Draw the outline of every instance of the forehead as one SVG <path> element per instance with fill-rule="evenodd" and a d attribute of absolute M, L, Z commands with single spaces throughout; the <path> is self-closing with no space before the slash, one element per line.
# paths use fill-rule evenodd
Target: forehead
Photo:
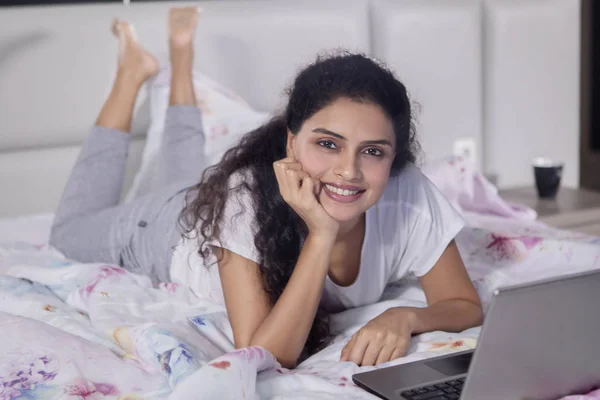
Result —
<path fill-rule="evenodd" d="M 350 141 L 355 140 L 359 141 L 387 139 L 395 143 L 395 138 L 392 123 L 380 106 L 370 103 L 365 103 L 357 102 L 347 98 L 340 98 L 316 113 L 310 118 L 305 123 L 302 130 L 309 131 L 318 128 L 323 128 L 339 134 L 343 136 Z"/>

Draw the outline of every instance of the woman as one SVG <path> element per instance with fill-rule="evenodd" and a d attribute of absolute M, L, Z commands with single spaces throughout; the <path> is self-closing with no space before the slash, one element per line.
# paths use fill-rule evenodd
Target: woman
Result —
<path fill-rule="evenodd" d="M 285 366 L 293 368 L 301 357 L 322 348 L 329 334 L 326 313 L 377 302 L 388 283 L 415 274 L 423 288 L 429 305 L 425 308 L 391 307 L 359 330 L 342 350 L 341 360 L 372 366 L 405 355 L 412 335 L 434 330 L 459 331 L 482 323 L 481 305 L 453 240 L 464 222 L 436 188 L 414 166 L 416 144 L 411 123 L 411 107 L 405 88 L 388 70 L 362 55 L 345 54 L 317 60 L 296 76 L 285 112 L 249 134 L 215 166 L 208 169 L 199 183 L 195 182 L 204 167 L 198 154 L 203 143 L 202 121 L 195 101 L 192 80 L 193 40 L 198 14 L 194 8 L 171 10 L 169 26 L 172 73 L 170 101 L 162 149 L 168 182 L 180 181 L 126 205 L 118 205 L 133 107 L 139 86 L 157 71 L 157 62 L 136 42 L 127 23 L 116 22 L 113 29 L 120 41 L 119 71 L 112 91 L 106 102 L 74 168 L 56 215 L 51 242 L 68 256 L 83 261 L 109 261 L 157 280 L 168 280 L 171 261 L 195 259 L 215 279 L 189 281 L 191 285 L 218 292 L 227 309 L 236 347 L 263 346 Z"/>

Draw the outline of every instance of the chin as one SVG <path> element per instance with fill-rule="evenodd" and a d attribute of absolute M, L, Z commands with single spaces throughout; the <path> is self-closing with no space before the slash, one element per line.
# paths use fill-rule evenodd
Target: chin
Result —
<path fill-rule="evenodd" d="M 366 210 L 358 209 L 350 209 L 347 207 L 342 207 L 328 204 L 324 206 L 325 211 L 335 220 L 340 223 L 345 223 L 350 222 L 355 220 L 363 214 Z"/>
<path fill-rule="evenodd" d="M 365 201 L 359 201 L 351 203 L 340 203 L 330 198 L 324 192 L 320 196 L 320 201 L 326 212 L 335 220 L 340 223 L 346 223 L 354 221 L 366 212 Z"/>

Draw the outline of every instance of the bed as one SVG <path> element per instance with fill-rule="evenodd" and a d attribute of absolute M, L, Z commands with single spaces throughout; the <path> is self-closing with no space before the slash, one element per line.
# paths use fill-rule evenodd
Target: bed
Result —
<path fill-rule="evenodd" d="M 154 287 L 148 279 L 104 263 L 83 264 L 70 260 L 47 244 L 54 210 L 71 167 L 114 76 L 116 46 L 107 29 L 114 14 L 133 21 L 140 41 L 166 65 L 165 12 L 170 3 L 148 3 L 9 8 L 0 12 L 0 188 L 0 323 L 3 339 L 0 343 L 0 398 L 229 399 L 372 399 L 371 395 L 353 385 L 351 374 L 373 368 L 338 362 L 341 348 L 355 330 L 390 306 L 424 306 L 424 294 L 411 278 L 390 287 L 378 303 L 332 315 L 332 325 L 337 334 L 330 345 L 292 370 L 283 368 L 262 348 L 235 349 L 224 308 L 197 298 L 184 282 L 164 282 Z M 421 168 L 464 216 L 468 225 L 457 237 L 459 249 L 486 308 L 494 290 L 501 286 L 600 267 L 600 238 L 554 229 L 537 222 L 533 210 L 503 201 L 487 177 L 496 174 L 500 186 L 531 183 L 529 160 L 538 153 L 563 158 L 570 166 L 563 177 L 566 185 L 577 186 L 577 145 L 566 134 L 578 131 L 578 61 L 579 0 L 332 0 L 310 1 L 225 0 L 200 2 L 203 11 L 197 36 L 196 69 L 208 87 L 227 88 L 255 121 L 278 110 L 282 91 L 299 67 L 321 50 L 342 47 L 366 53 L 388 63 L 408 87 L 412 100 L 420 106 L 417 126 L 424 151 Z M 149 176 L 153 138 L 161 122 L 159 96 L 165 88 L 158 81 L 141 92 L 136 109 L 129 169 L 123 198 L 141 189 L 144 173 Z M 407 356 L 387 364 L 393 365 L 475 347 L 480 328 L 458 333 L 432 332 L 414 337 Z M 474 143 L 474 162 L 452 155 L 455 142 L 466 138 Z M 212 121 L 215 130 L 237 118 L 230 108 L 223 118 Z M 527 146 L 513 147 L 500 139 L 515 140 L 524 136 Z M 218 135 L 214 143 L 235 143 Z M 550 93 L 545 89 L 549 82 L 557 82 Z M 597 392 L 579 398 L 598 398 Z"/>

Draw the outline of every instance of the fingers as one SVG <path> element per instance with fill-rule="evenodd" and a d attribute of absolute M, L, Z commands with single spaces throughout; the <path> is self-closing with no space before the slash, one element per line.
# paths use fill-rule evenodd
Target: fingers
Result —
<path fill-rule="evenodd" d="M 345 361 L 349 361 L 350 350 L 351 350 L 356 340 L 356 334 L 351 337 L 351 338 L 348 343 L 344 347 L 341 352 L 341 356 L 340 361 L 345 362 Z"/>
<path fill-rule="evenodd" d="M 358 365 L 361 365 L 369 342 L 365 337 L 365 335 L 361 335 L 360 330 L 356 335 L 357 337 L 354 343 L 350 349 L 348 354 L 347 361 L 353 362 Z"/>
<path fill-rule="evenodd" d="M 405 355 L 406 351 L 406 347 L 401 344 L 400 346 L 390 345 L 386 345 L 382 346 L 373 342 L 371 342 L 368 347 L 362 362 L 361 366 L 374 366 L 391 361 L 392 361 Z"/>
<path fill-rule="evenodd" d="M 302 186 L 305 180 L 311 180 L 307 172 L 290 169 L 286 170 L 287 181 L 288 187 L 291 193 L 290 194 L 297 200 L 303 199 L 303 193 Z"/>
<path fill-rule="evenodd" d="M 276 162 L 275 164 L 279 165 L 287 169 L 291 169 L 299 171 L 303 169 L 302 168 L 301 164 L 288 158 L 284 159 Z"/>
<path fill-rule="evenodd" d="M 303 200 L 308 202 L 315 199 L 315 183 L 313 179 L 309 175 L 305 173 L 302 179 L 300 191 L 300 196 Z"/>
<path fill-rule="evenodd" d="M 323 233 L 337 235 L 337 231 L 338 227 L 336 223 L 324 209 L 318 199 L 320 188 L 320 182 L 312 177 L 302 169 L 301 164 L 294 162 L 288 158 L 274 163 L 274 170 L 278 184 L 280 193 L 283 199 L 296 213 L 299 217 L 303 219 L 310 232 Z"/>
<path fill-rule="evenodd" d="M 341 352 L 340 360 L 341 362 L 345 362 L 348 361 L 348 356 L 349 352 L 347 347 L 344 347 Z"/>
<path fill-rule="evenodd" d="M 405 355 L 408 347 L 408 341 L 404 340 L 396 340 L 391 337 L 385 337 L 377 334 L 373 335 L 366 331 L 359 331 L 354 335 L 342 350 L 340 360 L 341 362 L 349 361 L 361 366 L 369 366 L 378 365 L 396 359 Z"/>
<path fill-rule="evenodd" d="M 393 360 L 392 355 L 396 350 L 397 349 L 393 346 L 384 346 L 379 353 L 373 365 L 377 365 Z"/>
<path fill-rule="evenodd" d="M 304 172 L 300 164 L 292 162 L 287 159 L 274 162 L 274 170 L 278 183 L 282 197 L 288 202 L 298 200 L 301 196 L 301 188 L 303 180 L 309 177 L 308 173 Z"/>
<path fill-rule="evenodd" d="M 276 176 L 279 179 L 283 179 L 289 173 L 286 171 L 302 171 L 302 166 L 298 163 L 293 161 L 288 158 L 282 160 L 276 161 L 273 165 Z M 300 177 L 297 179 L 301 179 Z"/>
<path fill-rule="evenodd" d="M 289 183 L 288 169 L 282 164 L 277 164 L 274 169 L 280 192 L 285 201 L 289 201 L 291 198 L 293 192 Z"/>
<path fill-rule="evenodd" d="M 403 357 L 406 353 L 406 349 L 398 348 L 396 348 L 392 353 L 389 360 L 394 360 L 398 358 Z"/>
<path fill-rule="evenodd" d="M 370 366 L 375 365 L 377 359 L 383 348 L 382 344 L 378 341 L 373 340 L 369 341 L 360 365 L 365 366 Z"/>
<path fill-rule="evenodd" d="M 301 171 L 302 167 L 299 163 L 291 161 L 291 160 L 287 158 L 274 162 L 273 165 L 274 170 L 276 173 L 283 171 L 292 170 L 297 171 Z"/>

